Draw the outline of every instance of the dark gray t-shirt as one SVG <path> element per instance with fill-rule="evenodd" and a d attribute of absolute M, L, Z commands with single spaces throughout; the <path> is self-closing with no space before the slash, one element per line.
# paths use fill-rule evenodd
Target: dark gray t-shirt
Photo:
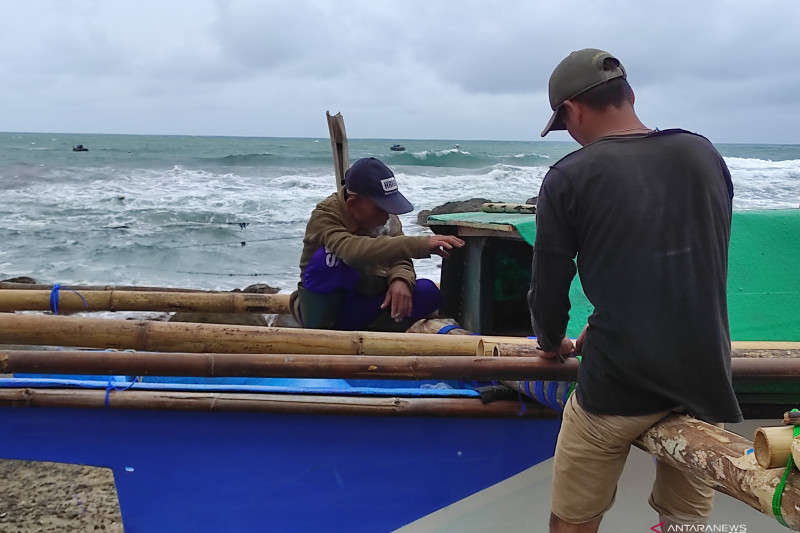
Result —
<path fill-rule="evenodd" d="M 712 422 L 737 422 L 742 417 L 730 380 L 730 345 L 726 291 L 728 247 L 730 237 L 732 185 L 726 163 L 706 138 L 680 130 L 667 130 L 645 135 L 611 136 L 599 140 L 561 159 L 546 174 L 539 194 L 532 285 L 529 297 L 534 326 L 544 349 L 554 349 L 566 331 L 569 306 L 567 290 L 575 271 L 574 256 L 584 292 L 594 307 L 584 345 L 577 390 L 579 403 L 588 411 L 598 414 L 640 415 L 683 406 L 694 416 Z"/>

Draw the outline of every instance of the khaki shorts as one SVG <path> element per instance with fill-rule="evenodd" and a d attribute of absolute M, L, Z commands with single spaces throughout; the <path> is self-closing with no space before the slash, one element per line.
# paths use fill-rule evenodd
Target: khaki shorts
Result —
<path fill-rule="evenodd" d="M 567 523 L 580 524 L 601 516 L 610 509 L 614 502 L 617 484 L 627 458 L 632 441 L 670 412 L 666 411 L 644 416 L 595 415 L 583 410 L 573 393 L 565 406 L 563 420 L 556 447 L 553 477 L 551 510 L 559 518 Z M 693 476 L 657 460 L 656 478 L 649 502 L 662 518 L 681 524 L 704 524 L 712 512 L 714 489 Z"/>

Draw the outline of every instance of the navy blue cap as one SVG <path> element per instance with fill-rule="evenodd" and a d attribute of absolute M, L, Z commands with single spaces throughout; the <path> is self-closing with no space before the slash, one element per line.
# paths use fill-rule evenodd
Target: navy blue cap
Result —
<path fill-rule="evenodd" d="M 359 159 L 345 172 L 345 185 L 348 191 L 365 196 L 371 200 L 386 212 L 397 215 L 407 213 L 413 210 L 413 205 L 399 192 L 394 174 L 384 163 L 377 159 L 371 157 Z"/>

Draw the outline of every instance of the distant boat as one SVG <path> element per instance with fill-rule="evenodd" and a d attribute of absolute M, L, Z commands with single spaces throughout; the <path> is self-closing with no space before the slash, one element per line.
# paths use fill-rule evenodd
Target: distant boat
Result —
<path fill-rule="evenodd" d="M 405 147 L 399 144 L 395 144 L 390 147 L 390 150 L 395 151 L 405 151 L 406 149 Z"/>
<path fill-rule="evenodd" d="M 78 152 L 82 152 L 89 151 L 88 148 L 85 147 L 81 144 L 77 144 L 79 145 L 73 146 L 72 150 Z"/>

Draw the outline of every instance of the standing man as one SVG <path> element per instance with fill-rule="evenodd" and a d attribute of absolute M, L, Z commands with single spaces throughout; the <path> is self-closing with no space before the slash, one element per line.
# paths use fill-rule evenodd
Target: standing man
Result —
<path fill-rule="evenodd" d="M 431 280 L 423 279 L 417 280 L 411 258 L 428 258 L 433 254 L 447 258 L 452 247 L 462 247 L 465 241 L 451 235 L 405 236 L 397 215 L 412 211 L 412 204 L 400 193 L 393 172 L 377 158 L 364 158 L 355 162 L 345 174 L 345 187 L 318 204 L 307 223 L 300 262 L 301 280 L 290 299 L 292 314 L 306 328 L 346 330 L 404 331 L 414 322 L 429 315 L 438 308 L 441 298 L 439 290 Z"/>
<path fill-rule="evenodd" d="M 617 483 L 633 440 L 673 410 L 681 410 L 709 423 L 737 422 L 743 419 L 731 383 L 726 286 L 733 189 L 728 168 L 708 139 L 682 130 L 653 130 L 641 123 L 634 110 L 634 95 L 621 62 L 603 50 L 585 49 L 571 53 L 554 69 L 549 82 L 549 98 L 553 113 L 541 136 L 553 130 L 567 130 L 582 147 L 551 166 L 539 190 L 531 288 L 528 296 L 533 326 L 542 349 L 552 357 L 579 352 L 583 354 L 576 391 L 566 404 L 555 454 L 552 493 L 551 532 L 596 532 L 604 513 L 613 505 Z M 671 524 L 704 524 L 712 510 L 714 490 L 699 480 L 659 461 L 656 479 L 649 501 L 667 527 Z M 565 335 L 569 314 L 569 288 L 576 271 L 594 310 L 575 346 Z"/>

